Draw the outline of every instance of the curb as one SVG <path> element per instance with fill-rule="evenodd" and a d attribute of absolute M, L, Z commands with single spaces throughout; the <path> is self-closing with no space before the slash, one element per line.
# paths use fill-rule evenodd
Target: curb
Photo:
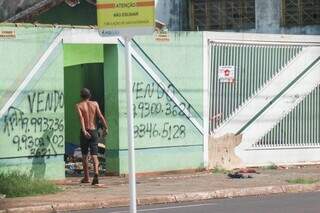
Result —
<path fill-rule="evenodd" d="M 166 203 L 174 203 L 181 202 L 196 201 L 212 199 L 231 198 L 235 197 L 252 196 L 273 194 L 288 193 L 309 192 L 316 191 L 320 191 L 320 183 L 316 184 L 312 184 L 306 185 L 302 184 L 288 185 L 272 186 L 260 187 L 238 188 L 233 188 L 227 189 L 217 190 L 210 192 L 196 192 L 176 194 L 166 195 L 162 195 L 143 197 L 137 199 L 137 204 L 140 205 L 161 204 Z M 0 210 L 0 213 L 25 213 L 27 212 L 40 213 L 44 212 L 49 213 L 55 213 L 58 211 L 65 211 L 78 210 L 93 209 L 115 207 L 128 206 L 129 202 L 129 198 L 118 198 L 106 201 L 88 202 L 66 203 L 55 203 L 51 205 L 34 206 L 24 207 L 11 208 L 3 210 Z"/>

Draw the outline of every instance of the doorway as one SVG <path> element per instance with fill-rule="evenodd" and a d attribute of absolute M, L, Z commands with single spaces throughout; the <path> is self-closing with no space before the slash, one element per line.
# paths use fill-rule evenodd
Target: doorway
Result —
<path fill-rule="evenodd" d="M 65 117 L 65 152 L 66 174 L 67 176 L 72 175 L 78 171 L 79 176 L 81 174 L 82 166 L 80 161 L 81 159 L 81 153 L 79 148 L 80 142 L 80 125 L 79 118 L 74 107 L 80 100 L 80 90 L 83 88 L 88 88 L 91 92 L 92 96 L 90 100 L 98 102 L 103 115 L 104 113 L 105 106 L 104 81 L 103 47 L 103 45 L 87 44 L 80 45 L 80 44 L 64 45 L 64 95 Z M 101 158 L 105 157 L 102 153 Z M 99 141 L 103 144 L 105 141 Z"/>

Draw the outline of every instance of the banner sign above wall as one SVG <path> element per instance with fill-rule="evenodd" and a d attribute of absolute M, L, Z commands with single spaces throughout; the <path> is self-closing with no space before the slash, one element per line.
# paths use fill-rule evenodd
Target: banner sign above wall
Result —
<path fill-rule="evenodd" d="M 131 36 L 136 35 L 151 34 L 154 32 L 155 14 L 155 4 L 154 0 L 97 0 L 97 16 L 99 31 L 102 36 Z"/>
<path fill-rule="evenodd" d="M 220 83 L 233 83 L 235 79 L 235 66 L 219 66 L 218 71 L 218 78 Z"/>

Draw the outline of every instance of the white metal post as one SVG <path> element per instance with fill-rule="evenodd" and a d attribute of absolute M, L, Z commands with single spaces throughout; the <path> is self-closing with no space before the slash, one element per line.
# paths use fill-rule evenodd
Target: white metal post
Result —
<path fill-rule="evenodd" d="M 131 37 L 124 37 L 125 41 L 126 63 L 126 79 L 127 101 L 127 113 L 128 119 L 127 117 L 128 135 L 128 157 L 129 175 L 130 207 L 130 213 L 136 213 L 136 186 L 135 165 L 135 158 L 133 130 L 133 108 L 132 87 L 132 67 L 131 58 L 132 60 L 130 49 Z"/>
<path fill-rule="evenodd" d="M 209 44 L 209 40 L 206 32 L 203 32 L 203 156 L 204 168 L 208 170 L 209 160 L 209 149 L 208 145 L 209 135 L 209 111 L 210 105 L 209 101 L 210 101 L 209 95 L 210 93 L 209 89 L 210 73 L 210 64 L 211 56 Z"/>

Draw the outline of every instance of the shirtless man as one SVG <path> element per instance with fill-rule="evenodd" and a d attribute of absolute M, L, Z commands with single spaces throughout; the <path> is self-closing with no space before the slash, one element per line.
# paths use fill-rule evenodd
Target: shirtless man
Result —
<path fill-rule="evenodd" d="M 89 183 L 88 159 L 88 149 L 90 146 L 90 153 L 93 159 L 94 167 L 94 172 L 95 174 L 92 183 L 94 185 L 99 183 L 98 178 L 98 171 L 99 163 L 97 155 L 98 151 L 98 134 L 95 121 L 98 116 L 103 125 L 103 132 L 106 133 L 108 127 L 106 121 L 101 112 L 98 103 L 90 100 L 91 94 L 87 88 L 83 88 L 80 92 L 80 95 L 82 99 L 81 103 L 76 104 L 76 109 L 79 115 L 81 126 L 80 140 L 80 144 L 82 155 L 82 159 L 84 174 L 84 178 L 80 181 L 83 183 Z"/>

